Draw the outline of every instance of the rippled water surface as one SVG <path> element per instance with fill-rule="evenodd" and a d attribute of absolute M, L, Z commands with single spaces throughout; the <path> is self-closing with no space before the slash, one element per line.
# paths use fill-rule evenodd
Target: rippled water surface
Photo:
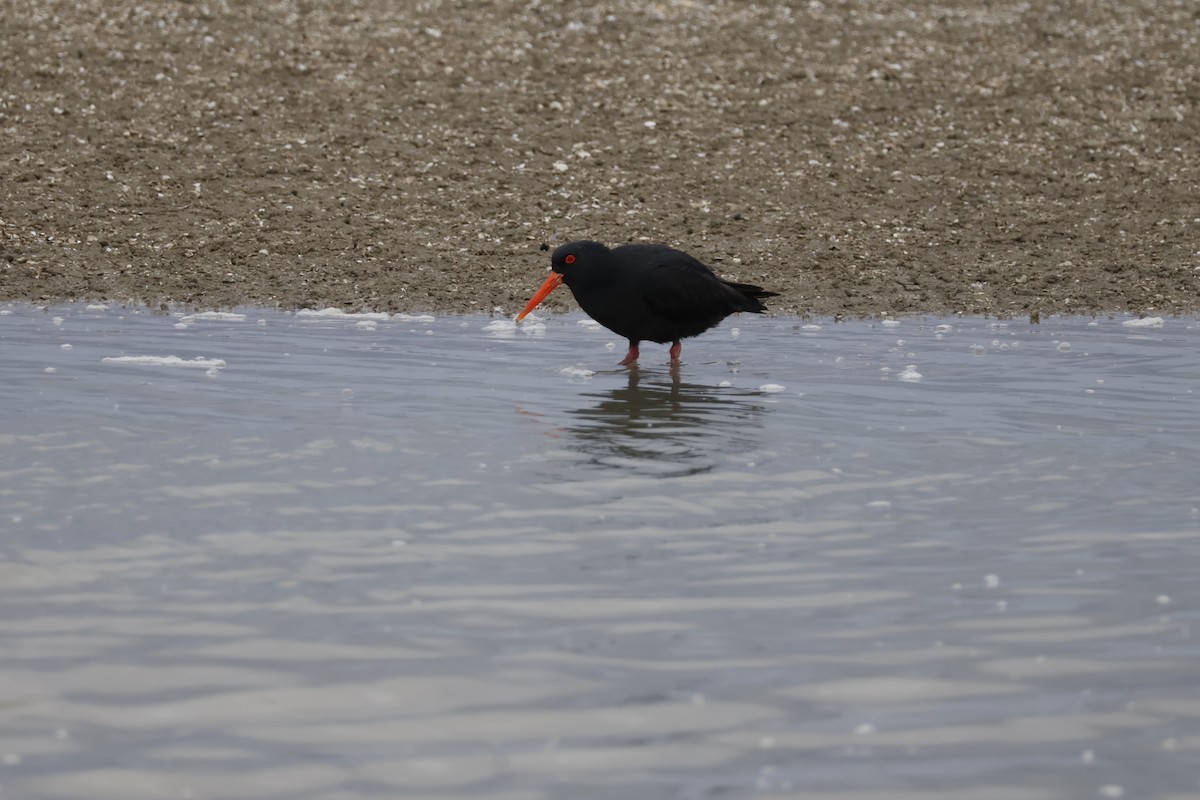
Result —
<path fill-rule="evenodd" d="M 288 314 L 249 309 L 223 315 L 159 315 L 120 306 L 9 307 L 0 314 L 0 798 L 345 800 L 351 798 L 849 798 L 886 799 L 1195 798 L 1200 795 L 1200 330 L 1196 319 L 1049 319 L 1040 325 L 969 318 L 842 322 L 739 318 L 684 346 L 682 367 L 667 369 L 665 347 L 644 346 L 640 370 L 615 367 L 625 344 L 576 315 L 546 317 L 517 331 L 505 318 Z"/>

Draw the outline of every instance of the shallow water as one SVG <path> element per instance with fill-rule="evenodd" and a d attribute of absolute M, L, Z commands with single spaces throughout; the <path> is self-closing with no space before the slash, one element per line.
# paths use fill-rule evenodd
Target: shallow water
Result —
<path fill-rule="evenodd" d="M 504 318 L 302 315 L 243 309 L 231 315 L 156 315 L 130 308 L 9 306 L 0 314 L 0 798 L 709 798 L 1197 798 L 1200 788 L 1200 580 L 1200 324 L 1189 318 L 1136 327 L 1128 317 L 1001 322 L 968 318 L 806 324 L 793 319 L 738 318 L 685 345 L 680 369 L 667 369 L 665 347 L 644 346 L 640 370 L 615 368 L 624 344 L 576 315 L 546 317 L 517 331 Z"/>

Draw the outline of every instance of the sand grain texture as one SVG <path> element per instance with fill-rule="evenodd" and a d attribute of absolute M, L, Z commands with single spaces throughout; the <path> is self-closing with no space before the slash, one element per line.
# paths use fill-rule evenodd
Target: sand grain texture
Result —
<path fill-rule="evenodd" d="M 35 301 L 98 298 L 216 308 L 245 303 L 372 310 L 516 312 L 549 266 L 541 246 L 578 238 L 664 242 L 687 249 L 726 276 L 779 290 L 772 311 L 822 315 L 927 312 L 1014 314 L 1119 310 L 1172 314 L 1200 310 L 1200 6 L 1188 1 L 932 3 L 574 2 L 154 2 L 146 4 L 8 0 L 0 36 L 0 298 Z M 564 291 L 551 304 L 572 305 Z"/>

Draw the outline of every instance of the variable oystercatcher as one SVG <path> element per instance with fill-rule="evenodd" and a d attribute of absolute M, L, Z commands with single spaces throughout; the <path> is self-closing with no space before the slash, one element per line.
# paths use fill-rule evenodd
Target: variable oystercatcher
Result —
<path fill-rule="evenodd" d="M 760 299 L 779 295 L 756 286 L 725 281 L 714 274 L 708 266 L 684 252 L 661 244 L 636 244 L 609 248 L 597 242 L 583 240 L 560 245 L 551 255 L 551 273 L 516 318 L 517 324 L 560 284 L 566 284 L 583 310 L 603 326 L 629 340 L 629 349 L 621 364 L 630 366 L 638 360 L 640 341 L 672 342 L 669 352 L 672 363 L 678 362 L 682 339 L 700 334 L 735 312 L 763 313 L 766 309 Z"/>

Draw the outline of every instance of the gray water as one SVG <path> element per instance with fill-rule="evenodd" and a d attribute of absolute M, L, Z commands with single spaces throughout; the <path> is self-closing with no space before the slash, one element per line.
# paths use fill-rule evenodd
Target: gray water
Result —
<path fill-rule="evenodd" d="M 667 368 L 665 347 L 645 346 L 639 370 L 616 368 L 625 344 L 575 315 L 545 317 L 516 331 L 503 317 L 297 315 L 250 309 L 213 317 L 78 305 L 0 310 L 0 798 L 148 798 L 496 798 L 846 798 L 883 799 L 1198 798 L 1200 789 L 1200 331 L 1197 319 L 1048 319 L 1040 325 L 969 318 L 845 322 L 740 317 L 685 345 L 680 369 Z"/>

